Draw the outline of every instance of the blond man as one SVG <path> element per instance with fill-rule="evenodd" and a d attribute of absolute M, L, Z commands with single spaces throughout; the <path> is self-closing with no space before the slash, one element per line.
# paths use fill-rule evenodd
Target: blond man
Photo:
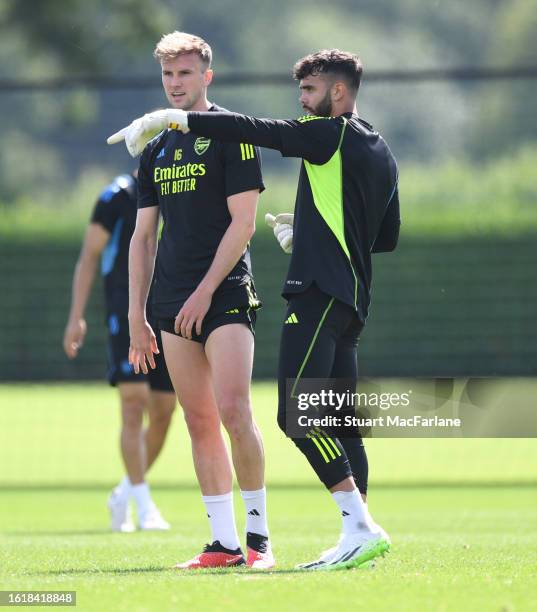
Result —
<path fill-rule="evenodd" d="M 138 214 L 130 251 L 130 303 L 129 316 L 131 343 L 130 358 L 136 371 L 146 372 L 155 365 L 154 353 L 158 353 L 154 332 L 145 316 L 147 298 L 156 258 L 153 312 L 162 333 L 164 354 L 175 390 L 183 409 L 192 444 L 193 459 L 212 533 L 212 541 L 194 558 L 177 566 L 182 569 L 231 566 L 245 564 L 258 568 L 268 568 L 274 565 L 267 524 L 264 479 L 264 454 L 261 436 L 253 418 L 250 393 L 256 311 L 261 306 L 255 292 L 250 263 L 249 242 L 254 232 L 257 201 L 263 187 L 258 150 L 250 145 L 225 143 L 165 129 L 157 134 L 144 149 L 140 160 Z M 162 37 L 153 53 L 161 66 L 163 87 L 168 101 L 174 109 L 205 111 L 223 111 L 207 100 L 207 91 L 212 79 L 210 46 L 200 37 L 174 31 Z M 232 466 L 221 431 L 222 424 L 229 435 L 233 465 L 246 509 L 247 557 L 243 556 L 235 524 L 232 493 Z M 157 253 L 156 235 L 159 212 L 163 215 L 164 226 Z"/>

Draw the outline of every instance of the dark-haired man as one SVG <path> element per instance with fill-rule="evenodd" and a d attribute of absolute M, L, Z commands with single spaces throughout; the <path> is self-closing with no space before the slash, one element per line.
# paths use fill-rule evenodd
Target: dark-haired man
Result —
<path fill-rule="evenodd" d="M 286 381 L 306 379 L 357 379 L 357 340 L 366 320 L 370 298 L 372 252 L 394 250 L 400 226 L 396 162 L 382 137 L 366 122 L 357 116 L 356 99 L 363 67 L 357 55 L 333 49 L 312 54 L 296 63 L 294 73 L 300 84 L 300 101 L 308 116 L 289 121 L 260 119 L 234 114 L 159 111 L 135 122 L 110 139 L 114 142 L 124 137 L 131 153 L 135 153 L 144 141 L 145 126 L 159 121 L 202 136 L 249 143 L 278 150 L 285 156 L 303 158 L 295 208 L 292 255 L 283 294 L 289 303 L 280 344 L 278 424 L 286 431 L 287 392 Z M 363 566 L 390 548 L 388 535 L 371 519 L 365 501 L 368 467 L 361 437 L 332 437 L 323 432 L 313 431 L 305 437 L 292 437 L 332 495 L 342 514 L 342 531 L 338 545 L 324 553 L 314 562 L 300 565 L 304 569 L 333 569 Z M 287 239 L 282 248 L 290 247 Z"/>

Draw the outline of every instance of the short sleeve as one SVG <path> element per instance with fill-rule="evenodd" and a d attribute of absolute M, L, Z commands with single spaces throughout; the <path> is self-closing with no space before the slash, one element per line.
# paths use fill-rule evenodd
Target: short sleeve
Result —
<path fill-rule="evenodd" d="M 325 164 L 337 150 L 343 126 L 340 118 L 335 118 L 311 116 L 305 116 L 295 120 L 278 122 L 280 134 L 282 157 L 300 157 L 315 164 Z"/>
<path fill-rule="evenodd" d="M 262 177 L 260 152 L 258 148 L 250 144 L 240 143 L 223 143 L 223 154 L 225 189 L 225 196 L 228 197 L 243 192 L 258 189 L 261 193 L 264 189 Z"/>
<path fill-rule="evenodd" d="M 138 173 L 138 191 L 137 208 L 143 208 L 157 206 L 159 205 L 158 195 L 154 185 L 151 167 L 152 147 L 147 146 L 143 152 L 140 161 Z"/>
<path fill-rule="evenodd" d="M 122 191 L 115 188 L 115 185 L 111 185 L 102 192 L 95 206 L 90 219 L 92 223 L 96 223 L 100 225 L 110 233 L 112 233 L 117 220 L 121 215 L 121 198 L 125 196 Z"/>

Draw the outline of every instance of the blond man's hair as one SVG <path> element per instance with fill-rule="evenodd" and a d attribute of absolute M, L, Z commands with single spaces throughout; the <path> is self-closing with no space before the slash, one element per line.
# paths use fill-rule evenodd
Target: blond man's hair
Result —
<path fill-rule="evenodd" d="M 174 32 L 163 35 L 159 42 L 158 42 L 154 51 L 154 57 L 159 61 L 167 61 L 175 59 L 181 55 L 194 53 L 199 56 L 206 68 L 211 67 L 212 55 L 212 50 L 208 43 L 200 37 L 183 32 L 175 31 Z"/>

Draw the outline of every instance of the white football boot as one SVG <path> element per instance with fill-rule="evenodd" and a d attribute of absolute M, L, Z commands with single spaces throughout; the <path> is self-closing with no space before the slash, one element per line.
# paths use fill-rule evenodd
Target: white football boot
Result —
<path fill-rule="evenodd" d="M 139 526 L 141 530 L 148 531 L 165 531 L 170 529 L 170 525 L 161 515 L 155 504 L 151 504 L 146 512 L 140 515 L 139 516 Z"/>
<path fill-rule="evenodd" d="M 136 530 L 129 505 L 129 499 L 119 493 L 119 488 L 117 488 L 112 491 L 107 504 L 110 514 L 110 524 L 113 532 L 131 533 Z"/>
<path fill-rule="evenodd" d="M 374 528 L 371 532 L 364 530 L 353 534 L 341 535 L 337 545 L 323 552 L 317 560 L 295 566 L 297 569 L 308 570 L 323 570 L 346 569 L 357 567 L 369 567 L 373 564 L 373 560 L 380 555 L 384 556 L 390 549 L 391 541 L 387 533 L 378 525 L 374 523 Z"/>

